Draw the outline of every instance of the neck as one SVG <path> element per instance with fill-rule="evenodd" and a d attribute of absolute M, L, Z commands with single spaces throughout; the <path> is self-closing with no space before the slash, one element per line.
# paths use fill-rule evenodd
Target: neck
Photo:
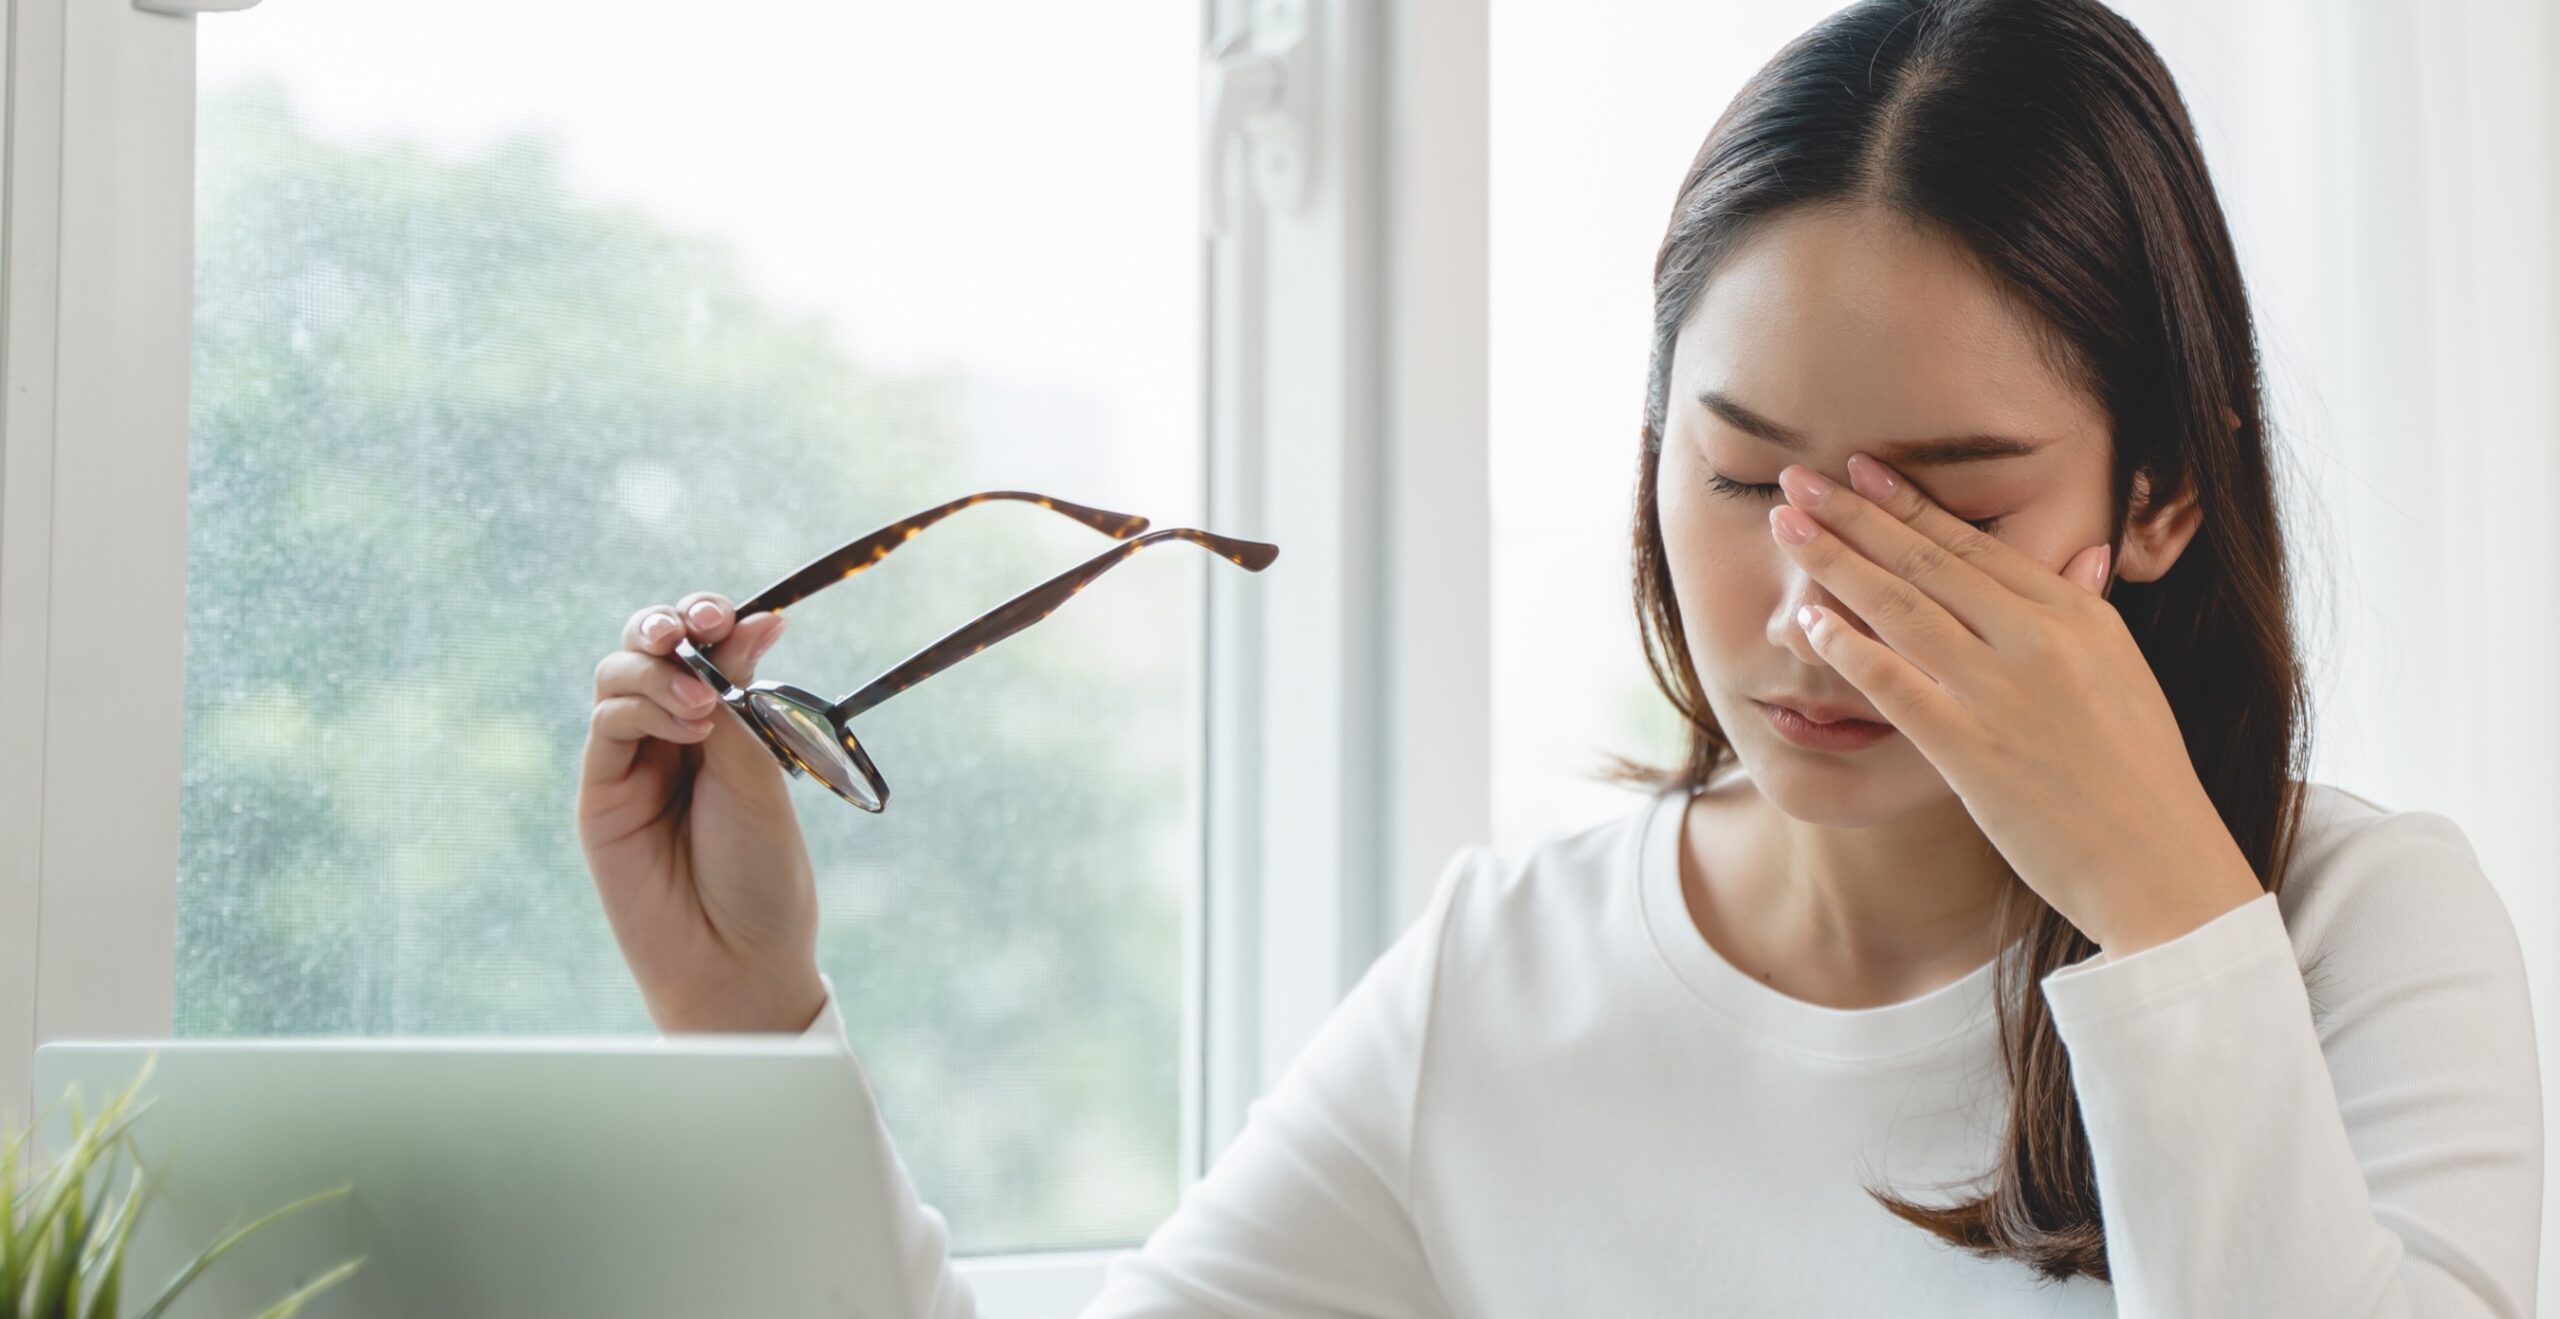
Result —
<path fill-rule="evenodd" d="M 1959 799 L 1952 797 L 1872 825 L 1842 828 L 1790 818 L 1760 797 L 1745 779 L 1719 799 L 1713 786 L 1692 807 L 1712 813 L 1712 823 L 1691 831 L 1686 846 L 1705 906 L 1712 909 L 1730 958 L 1788 993 L 1831 1006 L 1854 1007 L 1899 1002 L 1953 982 L 1989 960 L 1999 949 L 1995 920 L 2002 895 L 2018 886 Z"/>

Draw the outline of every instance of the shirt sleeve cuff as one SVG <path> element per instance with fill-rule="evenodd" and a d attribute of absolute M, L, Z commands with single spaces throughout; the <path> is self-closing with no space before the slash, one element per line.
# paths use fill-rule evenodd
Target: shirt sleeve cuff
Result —
<path fill-rule="evenodd" d="M 822 971 L 819 977 L 825 989 L 825 997 L 818 1015 L 800 1036 L 803 1041 L 825 1043 L 850 1052 L 850 1045 L 840 1014 L 837 994 L 830 978 Z"/>
<path fill-rule="evenodd" d="M 2058 1026 L 2067 1027 L 2162 1002 L 2264 956 L 2280 954 L 2290 960 L 2292 949 L 2275 894 L 2268 891 L 2183 935 L 2112 961 L 2103 952 L 2062 967 L 2044 977 L 2040 984 Z"/>

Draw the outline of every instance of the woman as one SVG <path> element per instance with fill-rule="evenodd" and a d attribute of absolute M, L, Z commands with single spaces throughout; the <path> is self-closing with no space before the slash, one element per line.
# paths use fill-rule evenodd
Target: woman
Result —
<path fill-rule="evenodd" d="M 1682 184 L 1657 262 L 1655 331 L 1634 508 L 1635 595 L 1655 676 L 1689 723 L 1689 753 L 1625 819 L 1453 858 L 1421 915 L 1367 973 L 1145 1249 L 1119 1259 L 1090 1314 L 2526 1315 L 2534 1300 L 2542 1156 L 2534 1034 L 2514 929 L 2457 826 L 2299 779 L 2308 744 L 2249 313 L 2228 233 L 2174 84 L 2146 41 L 2094 0 L 1871 0 L 1837 13 L 1775 56 L 1716 123 Z M 779 770 L 746 729 L 720 721 L 667 655 L 686 627 L 734 675 L 780 628 L 705 595 L 638 613 L 601 672 L 580 817 L 590 863 L 625 952 L 663 1028 L 841 1031 L 814 954 L 814 892 Z M 938 1214 L 901 1192 L 917 1312 L 969 1314 Z"/>

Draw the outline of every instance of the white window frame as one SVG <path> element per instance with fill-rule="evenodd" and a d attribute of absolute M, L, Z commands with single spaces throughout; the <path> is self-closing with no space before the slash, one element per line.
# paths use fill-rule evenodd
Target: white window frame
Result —
<path fill-rule="evenodd" d="M 167 1036 L 172 1024 L 182 700 L 192 226 L 193 42 L 188 21 L 94 0 L 11 0 L 9 18 L 5 305 L 0 307 L 0 626 L 0 1019 L 0 1106 L 30 1112 L 29 1056 L 35 1043 L 59 1038 Z"/>
<path fill-rule="evenodd" d="M 1210 522 L 1283 545 L 1282 560 L 1257 580 L 1212 581 L 1211 744 L 1236 753 L 1212 761 L 1207 939 L 1210 1027 L 1200 1157 L 1222 1149 L 1331 1008 L 1413 913 L 1451 850 L 1490 835 L 1487 379 L 1487 7 L 1483 0 L 1307 0 L 1321 52 L 1306 196 L 1296 208 L 1237 205 L 1230 234 L 1210 244 Z M 1294 0 L 1215 0 L 1213 35 Z"/>
<path fill-rule="evenodd" d="M 1196 1180 L 1342 995 L 1414 912 L 1452 849 L 1490 836 L 1486 389 L 1487 3 L 1482 0 L 1202 0 L 1212 37 L 1298 4 L 1319 35 L 1306 196 L 1292 207 L 1237 194 L 1228 233 L 1203 245 L 1208 527 L 1281 544 L 1275 569 L 1247 578 L 1209 573 L 1204 873 L 1188 922 L 1183 1179 Z M 46 1039 L 165 1037 L 172 1031 L 183 682 L 196 19 L 141 11 L 126 0 L 9 0 L 0 326 L 0 1109 L 29 1112 L 31 1049 Z M 985 1314 L 1070 1315 L 1094 1292 L 1117 1250 L 965 1259 Z"/>

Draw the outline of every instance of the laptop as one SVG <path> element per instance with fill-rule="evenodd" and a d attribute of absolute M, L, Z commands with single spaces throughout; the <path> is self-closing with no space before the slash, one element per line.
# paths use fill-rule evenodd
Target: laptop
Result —
<path fill-rule="evenodd" d="M 890 1316 L 906 1310 L 889 1230 L 892 1150 L 878 1138 L 872 1095 L 856 1059 L 838 1046 L 783 1036 L 684 1036 L 662 1039 L 323 1038 L 43 1044 L 33 1056 L 38 1109 L 53 1105 L 75 1082 L 88 1113 L 132 1082 L 148 1054 L 158 1058 L 140 1095 L 159 1101 L 131 1130 L 142 1160 L 164 1176 L 129 1246 L 124 1294 L 140 1303 L 224 1232 L 295 1200 L 345 1184 L 354 1189 L 261 1229 L 192 1283 L 168 1318 L 254 1315 L 349 1258 L 365 1262 L 300 1312 L 307 1319 L 504 1319 L 512 1317 Z M 68 1107 L 55 1112 L 38 1139 L 55 1150 L 68 1138 Z"/>

